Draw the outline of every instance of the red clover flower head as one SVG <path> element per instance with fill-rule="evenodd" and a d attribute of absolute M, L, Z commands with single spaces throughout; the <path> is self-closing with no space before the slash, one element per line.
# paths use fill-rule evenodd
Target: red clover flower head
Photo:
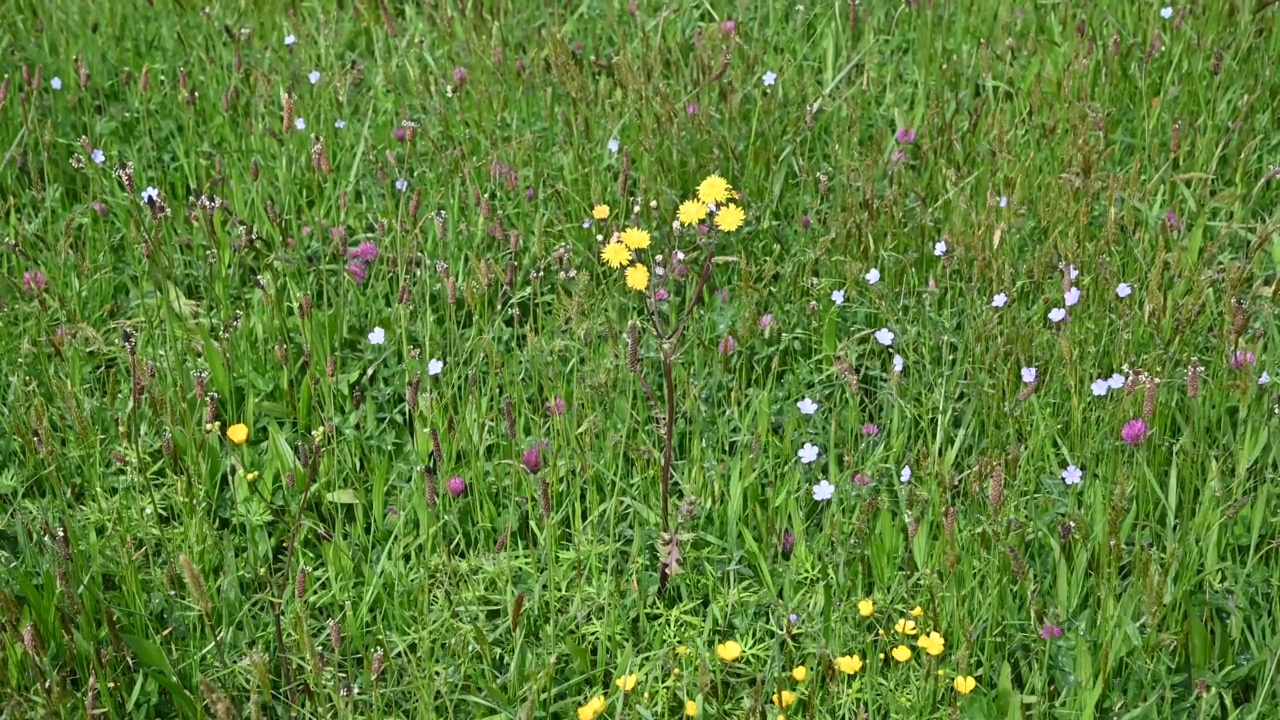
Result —
<path fill-rule="evenodd" d="M 1135 446 L 1143 442 L 1148 432 L 1148 427 L 1143 419 L 1139 418 L 1135 418 L 1125 423 L 1122 429 L 1121 434 L 1122 439 L 1127 445 Z"/>

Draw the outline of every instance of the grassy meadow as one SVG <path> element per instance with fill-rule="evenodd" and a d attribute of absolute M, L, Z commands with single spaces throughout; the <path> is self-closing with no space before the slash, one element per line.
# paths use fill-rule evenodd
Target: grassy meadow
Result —
<path fill-rule="evenodd" d="M 108 717 L 325 718 L 1280 718 L 1280 456 L 1276 297 L 1280 259 L 1280 7 L 1248 0 L 1169 5 L 1111 0 L 1083 2 L 517 2 L 454 0 L 210 4 L 16 0 L 1 20 L 0 160 L 0 718 Z"/>

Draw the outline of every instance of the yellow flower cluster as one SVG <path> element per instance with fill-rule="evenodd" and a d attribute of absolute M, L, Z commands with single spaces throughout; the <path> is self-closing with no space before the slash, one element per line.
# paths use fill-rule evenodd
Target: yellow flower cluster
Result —
<path fill-rule="evenodd" d="M 696 198 L 684 201 L 678 208 L 677 217 L 679 224 L 686 227 L 697 225 L 713 214 L 714 226 L 722 232 L 731 233 L 737 231 L 745 222 L 745 210 L 730 201 L 738 199 L 738 194 L 722 176 L 714 174 L 702 180 L 697 189 Z M 652 237 L 649 231 L 637 227 L 629 226 L 612 236 L 600 250 L 600 261 L 613 270 L 625 267 L 624 278 L 628 288 L 638 291 L 648 290 L 651 277 L 650 272 L 646 265 L 636 261 L 636 252 L 651 247 Z M 609 206 L 601 204 L 593 207 L 591 215 L 596 220 L 607 220 L 612 212 Z"/>
<path fill-rule="evenodd" d="M 714 174 L 705 178 L 697 187 L 697 198 L 685 201 L 679 207 L 677 218 L 681 225 L 687 227 L 695 225 L 703 221 L 711 211 L 712 206 L 716 207 L 714 221 L 715 227 L 724 232 L 733 232 L 739 229 L 745 220 L 745 212 L 737 205 L 729 201 L 738 198 L 738 194 L 722 176 Z"/>

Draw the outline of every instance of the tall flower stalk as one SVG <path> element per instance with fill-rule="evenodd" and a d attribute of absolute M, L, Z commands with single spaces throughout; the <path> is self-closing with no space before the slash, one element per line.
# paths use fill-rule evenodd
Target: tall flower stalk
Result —
<path fill-rule="evenodd" d="M 716 247 L 721 235 L 735 233 L 745 221 L 745 213 L 735 202 L 739 195 L 720 175 L 710 175 L 699 184 L 695 197 L 681 203 L 672 228 L 672 242 L 667 255 L 653 255 L 654 270 L 653 274 L 641 257 L 652 250 L 653 240 L 649 231 L 631 225 L 613 234 L 600 250 L 601 262 L 615 269 L 622 269 L 626 287 L 643 294 L 648 325 L 660 348 L 664 407 L 660 406 L 652 387 L 642 371 L 639 348 L 639 325 L 633 322 L 627 329 L 628 367 L 640 382 L 660 430 L 663 446 L 660 489 L 662 533 L 658 544 L 661 555 L 661 584 L 664 588 L 669 577 L 680 571 L 678 537 L 670 528 L 670 487 L 674 461 L 673 438 L 676 407 L 674 372 L 675 357 L 690 321 L 704 294 L 717 258 Z M 683 308 L 673 318 L 662 313 L 660 303 L 670 302 L 671 294 L 665 287 L 675 279 L 689 276 L 684 253 L 675 247 L 675 239 L 686 231 L 697 232 L 702 260 L 691 295 Z M 609 208 L 599 204 L 593 210 L 593 218 L 598 221 L 608 220 Z"/>

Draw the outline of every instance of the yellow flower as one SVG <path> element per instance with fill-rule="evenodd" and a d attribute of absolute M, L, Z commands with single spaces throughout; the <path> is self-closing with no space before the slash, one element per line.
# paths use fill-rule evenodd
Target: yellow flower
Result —
<path fill-rule="evenodd" d="M 592 211 L 592 216 L 597 220 L 604 220 L 608 218 L 610 214 L 610 208 L 606 205 L 600 204 L 595 206 Z"/>
<path fill-rule="evenodd" d="M 696 224 L 707 217 L 708 209 L 705 203 L 694 200 L 687 200 L 681 204 L 678 210 L 677 218 L 680 223 L 685 226 L 691 226 Z"/>
<path fill-rule="evenodd" d="M 733 662 L 739 659 L 743 652 L 742 646 L 736 641 L 730 640 L 716 645 L 716 654 L 723 662 Z"/>
<path fill-rule="evenodd" d="M 796 697 L 794 692 L 788 690 L 784 690 L 780 693 L 776 693 L 771 697 L 775 706 L 781 709 L 785 709 L 794 703 Z"/>
<path fill-rule="evenodd" d="M 791 673 L 793 679 L 797 682 L 803 682 L 807 679 L 808 673 L 807 666 L 801 665 L 794 668 Z"/>
<path fill-rule="evenodd" d="M 858 655 L 846 656 L 837 657 L 833 662 L 836 669 L 843 673 L 852 675 L 858 673 L 864 666 L 863 660 Z"/>
<path fill-rule="evenodd" d="M 621 267 L 631 261 L 632 257 L 632 252 L 620 242 L 610 242 L 602 248 L 600 256 L 603 263 L 614 269 Z"/>
<path fill-rule="evenodd" d="M 615 681 L 616 686 L 626 692 L 631 692 L 635 688 L 638 681 L 638 677 L 635 673 L 618 677 Z"/>
<path fill-rule="evenodd" d="M 927 635 L 921 636 L 916 644 L 930 655 L 935 656 L 940 655 L 944 651 L 945 641 L 942 635 L 933 630 Z"/>
<path fill-rule="evenodd" d="M 961 694 L 966 695 L 970 693 L 975 689 L 977 684 L 975 678 L 971 676 L 965 676 L 961 675 L 956 677 L 953 683 L 955 690 Z"/>
<path fill-rule="evenodd" d="M 921 606 L 917 606 L 910 611 L 910 615 L 913 617 L 920 617 L 925 613 Z"/>
<path fill-rule="evenodd" d="M 915 635 L 917 632 L 917 627 L 914 620 L 906 619 L 902 619 L 897 622 L 894 627 L 896 632 L 907 635 Z"/>
<path fill-rule="evenodd" d="M 644 291 L 647 287 L 650 277 L 648 269 L 642 264 L 636 264 L 627 269 L 625 275 L 625 281 L 627 286 L 632 289 L 638 291 Z"/>
<path fill-rule="evenodd" d="M 606 703 L 605 699 L 602 695 L 598 695 L 590 700 L 585 704 L 578 708 L 577 713 L 579 720 L 593 720 L 598 715 L 604 712 L 606 708 Z"/>
<path fill-rule="evenodd" d="M 716 215 L 715 220 L 716 227 L 725 232 L 732 232 L 741 227 L 745 218 L 745 213 L 741 208 L 733 204 L 729 204 L 722 207 Z"/>
<path fill-rule="evenodd" d="M 690 655 L 691 651 L 687 645 L 679 645 L 676 649 L 676 654 L 681 657 L 686 657 Z"/>
<path fill-rule="evenodd" d="M 870 617 L 874 614 L 875 608 L 873 600 L 869 599 L 865 599 L 858 602 L 857 606 L 859 613 L 862 617 Z"/>
<path fill-rule="evenodd" d="M 651 236 L 648 231 L 632 227 L 624 230 L 621 234 L 620 241 L 628 248 L 632 250 L 637 250 L 647 248 L 651 245 Z"/>
<path fill-rule="evenodd" d="M 689 699 L 684 701 L 684 713 L 686 717 L 693 718 L 697 717 L 698 713 L 698 706 L 696 700 Z"/>
<path fill-rule="evenodd" d="M 912 652 L 906 645 L 900 645 L 892 649 L 891 654 L 894 659 L 900 663 L 904 663 L 910 660 L 912 656 Z"/>
<path fill-rule="evenodd" d="M 248 426 L 240 422 L 229 427 L 226 432 L 227 438 L 233 443 L 237 445 L 242 445 L 247 442 L 249 434 Z"/>
<path fill-rule="evenodd" d="M 246 474 L 245 478 L 247 482 L 253 482 L 257 480 L 259 476 L 259 473 L 255 471 Z"/>
<path fill-rule="evenodd" d="M 698 199 L 705 204 L 715 203 L 721 203 L 727 200 L 732 189 L 726 180 L 717 174 L 713 174 L 706 177 L 699 185 L 697 189 Z"/>

